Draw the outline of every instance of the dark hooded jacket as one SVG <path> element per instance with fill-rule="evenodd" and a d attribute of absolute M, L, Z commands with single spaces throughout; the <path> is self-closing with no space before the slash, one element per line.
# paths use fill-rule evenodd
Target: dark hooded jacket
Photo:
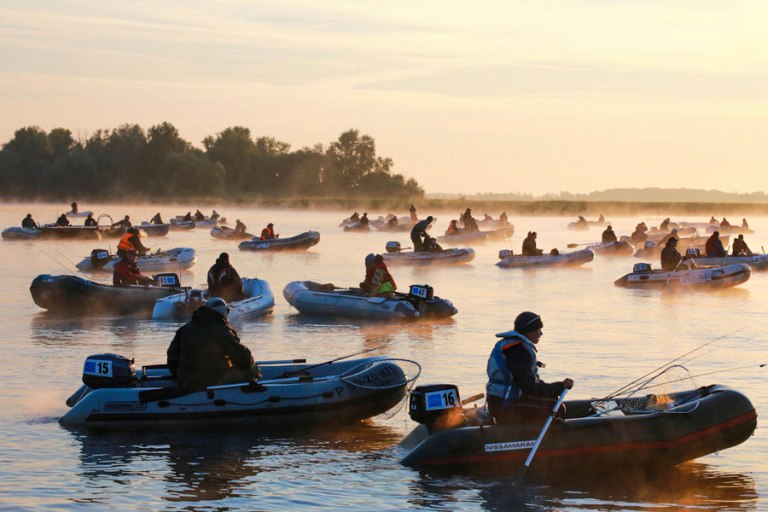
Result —
<path fill-rule="evenodd" d="M 242 280 L 235 268 L 227 261 L 220 260 L 222 258 L 217 258 L 216 262 L 209 270 L 207 280 L 210 297 L 220 297 L 228 302 L 243 299 L 243 289 Z"/>
<path fill-rule="evenodd" d="M 227 376 L 234 370 L 242 373 L 257 368 L 249 349 L 241 344 L 236 331 L 230 327 L 226 319 L 217 312 L 206 307 L 201 307 L 194 312 L 191 320 L 178 330 L 167 351 L 167 362 L 170 372 L 182 387 L 199 388 L 220 384 L 226 384 Z"/>

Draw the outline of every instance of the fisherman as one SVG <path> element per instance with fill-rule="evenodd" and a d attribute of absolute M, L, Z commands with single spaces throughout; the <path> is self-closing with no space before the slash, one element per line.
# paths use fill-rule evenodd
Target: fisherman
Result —
<path fill-rule="evenodd" d="M 464 226 L 464 230 L 468 232 L 475 232 L 480 230 L 478 225 L 476 221 L 472 216 L 470 208 L 467 208 L 462 217 L 462 221 Z"/>
<path fill-rule="evenodd" d="M 245 233 L 246 229 L 246 225 L 239 220 L 241 219 L 236 219 L 236 224 L 234 230 L 237 233 Z"/>
<path fill-rule="evenodd" d="M 208 272 L 207 278 L 209 297 L 220 297 L 229 302 L 238 300 L 242 300 L 244 295 L 243 290 L 242 280 L 238 273 L 230 263 L 229 256 L 227 252 L 222 252 Z"/>
<path fill-rule="evenodd" d="M 203 213 L 198 209 L 197 209 L 194 215 L 194 219 L 196 222 L 200 222 L 205 220 L 205 217 Z"/>
<path fill-rule="evenodd" d="M 137 254 L 136 250 L 128 250 L 123 253 L 121 260 L 114 265 L 113 270 L 113 286 L 126 286 L 138 284 L 141 285 L 147 285 L 156 284 L 153 279 L 142 274 L 136 262 Z"/>
<path fill-rule="evenodd" d="M 382 255 L 376 254 L 369 265 L 370 255 L 366 257 L 366 275 L 365 279 L 360 286 L 362 292 L 369 296 L 393 297 L 394 293 L 397 288 L 395 281 L 389 272 Z"/>
<path fill-rule="evenodd" d="M 617 238 L 615 233 L 613 230 L 611 225 L 608 225 L 607 227 L 602 234 L 602 243 L 606 243 L 617 242 Z"/>
<path fill-rule="evenodd" d="M 32 218 L 32 214 L 28 213 L 21 223 L 21 227 L 27 229 L 39 229 L 39 227 L 35 220 Z"/>
<path fill-rule="evenodd" d="M 508 219 L 506 212 L 502 212 L 502 213 L 499 218 L 499 224 L 502 226 L 500 227 L 504 227 L 507 225 Z"/>
<path fill-rule="evenodd" d="M 213 209 L 211 214 L 210 217 L 211 220 L 216 221 L 221 217 L 215 209 Z"/>
<path fill-rule="evenodd" d="M 523 256 L 539 256 L 543 254 L 543 250 L 537 248 L 537 244 L 536 240 L 537 234 L 535 231 L 529 231 L 526 237 L 523 242 L 521 252 Z"/>
<path fill-rule="evenodd" d="M 410 220 L 413 222 L 419 221 L 418 220 L 416 207 L 412 204 L 411 203 L 409 210 L 410 216 Z"/>
<path fill-rule="evenodd" d="M 747 221 L 746 218 L 743 218 L 742 221 L 742 226 L 741 224 L 742 229 L 747 230 L 749 229 L 749 226 Z"/>
<path fill-rule="evenodd" d="M 719 223 L 715 217 L 713 216 L 712 215 L 709 221 L 709 224 L 719 224 Z"/>
<path fill-rule="evenodd" d="M 86 218 L 84 224 L 85 226 L 90 227 L 97 227 L 98 225 L 97 221 L 93 218 L 93 214 L 89 213 Z"/>
<path fill-rule="evenodd" d="M 414 252 L 420 252 L 429 250 L 425 242 L 430 238 L 427 232 L 427 230 L 434 218 L 430 215 L 415 224 L 411 230 L 410 237 L 413 244 L 413 248 Z"/>
<path fill-rule="evenodd" d="M 214 385 L 222 385 L 248 381 L 261 378 L 261 374 L 249 349 L 241 343 L 237 331 L 230 326 L 228 319 L 230 308 L 222 298 L 215 297 L 210 299 L 193 313 L 191 319 L 177 331 L 167 351 L 167 365 L 171 374 L 181 387 L 199 389 Z"/>
<path fill-rule="evenodd" d="M 726 230 L 731 228 L 732 227 L 725 217 L 724 216 L 722 220 L 720 223 L 720 228 Z"/>
<path fill-rule="evenodd" d="M 680 264 L 683 261 L 688 260 L 687 256 L 683 257 L 676 248 L 678 240 L 677 238 L 672 237 L 667 240 L 664 249 L 662 249 L 660 258 L 661 266 L 663 271 L 674 271 L 678 269 L 683 270 L 688 269 L 688 265 Z"/>
<path fill-rule="evenodd" d="M 268 223 L 266 227 L 262 230 L 260 238 L 262 240 L 269 240 L 278 238 L 280 236 L 275 234 L 273 227 L 273 223 Z"/>
<path fill-rule="evenodd" d="M 496 334 L 501 339 L 495 345 L 488 360 L 487 369 L 488 381 L 486 388 L 488 410 L 497 423 L 509 423 L 537 421 L 546 417 L 550 414 L 557 399 L 565 388 L 571 389 L 575 383 L 569 377 L 559 382 L 547 383 L 541 380 L 538 374 L 539 368 L 544 366 L 537 359 L 537 345 L 542 336 L 543 323 L 540 316 L 529 311 L 524 311 L 517 316 L 514 323 L 514 330 Z"/>
<path fill-rule="evenodd" d="M 451 220 L 448 227 L 446 231 L 446 235 L 457 235 L 459 234 L 461 230 L 458 226 L 458 221 L 456 220 Z"/>
<path fill-rule="evenodd" d="M 76 201 L 73 201 L 71 204 L 71 213 L 76 214 L 78 213 L 78 205 Z"/>
<path fill-rule="evenodd" d="M 116 227 L 128 228 L 132 227 L 132 223 L 131 223 L 129 215 L 125 215 L 124 219 L 123 219 L 112 224 L 111 227 L 115 228 Z"/>
<path fill-rule="evenodd" d="M 66 213 L 62 213 L 56 221 L 56 226 L 63 227 L 69 226 L 71 225 L 66 215 Z"/>
<path fill-rule="evenodd" d="M 659 226 L 659 230 L 661 231 L 665 231 L 669 229 L 669 225 L 671 221 L 670 218 L 665 218 L 661 223 Z"/>
<path fill-rule="evenodd" d="M 359 222 L 359 223 L 361 227 L 365 227 L 369 226 L 369 220 L 367 216 L 367 212 L 364 212 L 362 216 L 360 217 Z"/>
<path fill-rule="evenodd" d="M 749 248 L 744 240 L 743 234 L 739 234 L 737 238 L 733 241 L 733 249 L 732 256 L 753 256 L 753 252 Z"/>
<path fill-rule="evenodd" d="M 720 234 L 719 231 L 714 231 L 711 236 L 707 239 L 705 247 L 706 255 L 708 257 L 725 257 L 727 253 L 719 237 Z"/>
<path fill-rule="evenodd" d="M 634 232 L 630 236 L 631 241 L 634 243 L 640 243 L 644 242 L 648 238 L 646 233 L 647 227 L 644 222 L 640 222 L 642 223 L 637 224 Z"/>
<path fill-rule="evenodd" d="M 121 257 L 125 255 L 125 253 L 132 250 L 137 252 L 138 256 L 143 256 L 150 251 L 150 248 L 144 246 L 140 239 L 140 233 L 138 229 L 133 227 L 130 227 L 118 242 L 116 254 Z"/>
<path fill-rule="evenodd" d="M 163 224 L 163 222 L 160 214 L 158 211 L 155 216 L 154 215 L 150 221 L 150 224 L 156 225 Z"/>
<path fill-rule="evenodd" d="M 605 221 L 605 219 L 603 215 L 604 214 L 600 214 L 598 220 L 599 223 L 604 223 Z"/>
<path fill-rule="evenodd" d="M 193 219 L 191 212 L 189 210 L 187 214 L 183 216 L 182 221 L 187 222 L 192 221 Z"/>
<path fill-rule="evenodd" d="M 360 221 L 360 217 L 358 213 L 358 212 L 355 211 L 349 218 L 348 221 L 351 223 L 359 222 Z"/>

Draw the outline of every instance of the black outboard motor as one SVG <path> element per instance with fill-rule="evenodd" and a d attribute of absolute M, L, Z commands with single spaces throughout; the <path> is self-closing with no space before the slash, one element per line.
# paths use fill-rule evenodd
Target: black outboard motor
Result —
<path fill-rule="evenodd" d="M 401 246 L 400 242 L 396 241 L 388 241 L 386 244 L 386 251 L 389 253 L 394 253 L 401 252 Z"/>
<path fill-rule="evenodd" d="M 633 265 L 633 273 L 648 273 L 652 272 L 652 269 L 651 264 L 647 263 L 637 263 Z"/>
<path fill-rule="evenodd" d="M 95 249 L 91 251 L 90 260 L 94 268 L 98 269 L 102 268 L 109 262 L 111 258 L 109 252 L 104 249 Z"/>
<path fill-rule="evenodd" d="M 180 287 L 180 280 L 177 274 L 173 273 L 161 273 L 153 276 L 154 280 L 161 286 L 166 287 L 176 288 Z"/>
<path fill-rule="evenodd" d="M 685 255 L 690 258 L 697 258 L 701 257 L 701 252 L 699 248 L 687 248 L 686 251 Z"/>
<path fill-rule="evenodd" d="M 82 379 L 85 385 L 93 389 L 113 387 L 127 387 L 132 385 L 136 378 L 134 360 L 117 354 L 106 353 L 93 355 L 87 357 L 84 364 Z"/>
<path fill-rule="evenodd" d="M 464 418 L 462 414 L 462 406 L 457 386 L 451 384 L 419 385 L 411 391 L 409 402 L 409 416 L 415 421 L 426 426 L 430 432 L 437 430 L 458 426 L 464 423 Z"/>

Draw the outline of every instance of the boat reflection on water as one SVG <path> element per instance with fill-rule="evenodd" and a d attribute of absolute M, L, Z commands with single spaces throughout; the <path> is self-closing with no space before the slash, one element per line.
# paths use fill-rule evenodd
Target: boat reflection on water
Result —
<path fill-rule="evenodd" d="M 435 509 L 452 509 L 451 503 L 471 502 L 476 492 L 483 510 L 505 512 L 524 510 L 589 510 L 612 511 L 643 510 L 655 508 L 672 509 L 740 510 L 745 511 L 759 510 L 759 497 L 754 479 L 750 474 L 719 471 L 717 467 L 702 463 L 692 462 L 638 478 L 636 474 L 617 474 L 608 479 L 595 479 L 586 474 L 561 475 L 542 481 L 528 477 L 521 485 L 513 477 L 473 476 L 437 477 L 422 474 L 412 485 L 410 503 L 414 506 Z"/>
<path fill-rule="evenodd" d="M 317 464 L 332 467 L 342 466 L 362 457 L 376 456 L 399 441 L 399 433 L 389 427 L 378 425 L 369 420 L 349 427 L 335 427 L 326 432 L 315 430 L 294 432 L 288 437 L 283 433 L 257 433 L 233 426 L 227 430 L 198 428 L 167 431 L 132 431 L 102 432 L 67 429 L 80 446 L 80 477 L 91 491 L 103 488 L 104 495 L 114 491 L 114 483 L 118 479 L 130 486 L 161 476 L 165 490 L 157 493 L 165 500 L 172 502 L 195 502 L 220 500 L 236 496 L 247 497 L 251 500 L 259 496 L 258 487 L 260 478 L 277 478 L 291 468 L 302 473 L 311 473 L 309 466 Z"/>
<path fill-rule="evenodd" d="M 31 336 L 34 343 L 44 346 L 62 347 L 63 346 L 92 345 L 96 343 L 103 349 L 110 342 L 117 342 L 136 341 L 146 338 L 147 332 L 154 336 L 160 333 L 168 333 L 167 337 L 170 342 L 175 331 L 181 324 L 165 324 L 133 317 L 75 317 L 71 315 L 55 314 L 48 312 L 40 312 L 33 316 L 31 322 Z"/>

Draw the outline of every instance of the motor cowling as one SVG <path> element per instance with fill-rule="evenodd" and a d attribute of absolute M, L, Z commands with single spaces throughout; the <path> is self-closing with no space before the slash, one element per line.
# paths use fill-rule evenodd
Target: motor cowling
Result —
<path fill-rule="evenodd" d="M 106 353 L 88 356 L 84 363 L 82 380 L 84 384 L 94 389 L 100 388 L 117 387 L 126 387 L 131 385 L 135 382 L 136 374 L 134 360 L 117 354 Z"/>
<path fill-rule="evenodd" d="M 426 285 L 410 285 L 409 292 L 409 297 L 422 300 L 432 300 L 434 296 L 434 291 L 432 286 Z"/>
<path fill-rule="evenodd" d="M 416 422 L 425 425 L 431 431 L 454 426 L 463 422 L 462 406 L 457 386 L 450 384 L 419 385 L 411 391 L 409 401 L 409 416 Z"/>
<path fill-rule="evenodd" d="M 499 251 L 498 255 L 499 259 L 503 260 L 503 259 L 511 257 L 514 255 L 512 250 L 510 249 L 503 249 Z"/>
<path fill-rule="evenodd" d="M 636 273 L 643 273 L 652 272 L 651 264 L 647 263 L 637 263 L 633 265 L 633 272 Z"/>
<path fill-rule="evenodd" d="M 388 241 L 386 244 L 386 250 L 388 253 L 392 253 L 401 252 L 401 246 L 400 242 L 396 241 Z"/>
<path fill-rule="evenodd" d="M 95 249 L 91 251 L 90 260 L 93 266 L 98 269 L 103 267 L 111 260 L 110 255 L 108 251 L 104 249 Z"/>
<path fill-rule="evenodd" d="M 686 251 L 685 255 L 690 258 L 694 258 L 701 257 L 701 252 L 699 248 L 688 248 Z"/>
<path fill-rule="evenodd" d="M 180 280 L 178 275 L 174 273 L 160 273 L 153 276 L 155 280 L 160 286 L 167 287 L 175 288 L 180 287 Z"/>

